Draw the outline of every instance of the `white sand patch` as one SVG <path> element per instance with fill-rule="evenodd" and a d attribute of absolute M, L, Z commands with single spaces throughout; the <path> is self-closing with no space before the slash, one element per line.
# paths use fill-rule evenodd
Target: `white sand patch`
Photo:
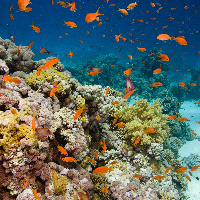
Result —
<path fill-rule="evenodd" d="M 200 121 L 200 106 L 195 104 L 194 105 L 195 101 L 185 101 L 181 106 L 180 112 L 183 116 L 188 118 L 191 121 L 187 122 L 189 123 L 191 127 L 198 136 L 200 136 L 200 124 L 199 124 L 195 122 Z M 196 171 L 192 172 L 191 182 L 188 181 L 188 189 L 186 192 L 189 198 L 189 200 L 200 200 L 200 180 L 197 180 L 196 177 L 200 178 L 200 169 L 199 169 Z M 183 158 L 184 157 L 188 157 L 190 154 L 195 153 L 199 154 L 200 156 L 200 141 L 199 141 L 196 139 L 192 141 L 188 141 L 179 151 L 179 159 Z M 186 174 L 190 175 L 189 174 L 188 171 Z"/>

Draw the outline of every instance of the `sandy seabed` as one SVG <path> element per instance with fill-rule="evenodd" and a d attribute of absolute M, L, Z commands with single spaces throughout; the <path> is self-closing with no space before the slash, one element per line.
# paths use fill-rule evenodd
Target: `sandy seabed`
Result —
<path fill-rule="evenodd" d="M 196 101 L 185 101 L 182 105 L 180 111 L 180 112 L 183 116 L 188 118 L 191 121 L 188 121 L 191 127 L 197 135 L 198 136 L 200 137 L 200 124 L 199 124 L 195 122 L 200 121 L 200 105 L 196 105 L 195 102 Z M 200 180 L 198 180 L 195 178 L 197 177 L 200 179 L 200 168 L 195 171 L 192 172 L 191 182 L 188 183 L 188 189 L 186 192 L 189 198 L 189 200 L 200 200 Z M 199 139 L 196 139 L 192 141 L 189 141 L 185 144 L 183 146 L 179 151 L 179 159 L 183 158 L 184 157 L 188 157 L 190 154 L 195 153 L 199 154 L 200 156 L 200 141 L 197 140 Z M 186 174 L 190 174 L 188 172 L 187 170 Z"/>

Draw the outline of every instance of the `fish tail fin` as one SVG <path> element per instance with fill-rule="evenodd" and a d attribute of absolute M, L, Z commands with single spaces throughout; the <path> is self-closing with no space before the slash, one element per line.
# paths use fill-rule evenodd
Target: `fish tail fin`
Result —
<path fill-rule="evenodd" d="M 57 59 L 58 62 L 59 60 L 59 55 L 61 54 L 59 54 L 56 59 Z"/>
<path fill-rule="evenodd" d="M 77 161 L 79 160 L 74 160 L 74 161 L 77 165 Z"/>
<path fill-rule="evenodd" d="M 113 166 L 112 166 L 110 167 L 109 168 L 109 172 L 113 171 L 113 168 L 112 170 Z"/>
<path fill-rule="evenodd" d="M 173 35 L 170 40 L 174 40 L 175 38 Z"/>
<path fill-rule="evenodd" d="M 96 12 L 96 14 L 100 15 L 104 15 L 105 14 L 100 14 L 99 11 L 100 7 L 99 7 Z"/>

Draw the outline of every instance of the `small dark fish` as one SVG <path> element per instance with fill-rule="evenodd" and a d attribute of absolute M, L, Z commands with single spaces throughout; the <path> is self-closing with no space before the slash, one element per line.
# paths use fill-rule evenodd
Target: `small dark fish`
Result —
<path fill-rule="evenodd" d="M 36 128 L 35 133 L 36 136 L 42 138 L 40 139 L 45 139 L 43 138 L 51 135 L 54 136 L 48 128 Z"/>
<path fill-rule="evenodd" d="M 109 21 L 110 19 L 111 18 L 106 18 L 105 21 Z"/>
<path fill-rule="evenodd" d="M 9 38 L 13 41 L 15 41 L 15 38 L 12 34 Z"/>

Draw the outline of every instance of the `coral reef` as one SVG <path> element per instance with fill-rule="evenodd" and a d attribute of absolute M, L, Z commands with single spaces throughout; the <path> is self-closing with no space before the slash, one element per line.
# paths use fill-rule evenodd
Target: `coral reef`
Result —
<path fill-rule="evenodd" d="M 168 90 L 169 84 L 166 73 L 169 68 L 167 64 L 162 63 L 158 66 L 159 54 L 156 50 L 152 57 L 146 55 L 130 62 L 130 66 L 139 65 L 138 69 L 135 73 L 134 83 L 143 95 L 149 94 L 148 99 L 154 99 L 154 92 L 165 98 L 161 100 L 156 100 L 152 105 L 145 99 L 136 100 L 134 105 L 128 105 L 127 100 L 123 98 L 122 90 L 125 86 L 125 80 L 121 82 L 125 68 L 122 64 L 117 63 L 118 58 L 112 55 L 98 56 L 93 60 L 84 64 L 79 63 L 77 70 L 72 70 L 72 74 L 78 72 L 83 65 L 85 68 L 98 66 L 105 73 L 98 74 L 102 79 L 91 77 L 88 83 L 96 83 L 91 85 L 82 85 L 88 77 L 85 72 L 79 74 L 78 78 L 82 78 L 81 83 L 76 79 L 72 77 L 69 71 L 61 72 L 65 68 L 59 61 L 50 69 L 41 71 L 38 76 L 37 69 L 53 57 L 37 61 L 32 60 L 34 55 L 31 50 L 26 47 L 19 47 L 20 53 L 17 46 L 9 40 L 0 40 L 0 59 L 2 75 L 10 75 L 20 80 L 19 84 L 7 82 L 0 80 L 0 177 L 0 188 L 1 192 L 0 199 L 4 200 L 11 199 L 23 200 L 30 199 L 35 199 L 36 195 L 42 199 L 79 200 L 81 194 L 89 199 L 113 200 L 118 199 L 179 199 L 183 196 L 182 192 L 187 188 L 186 178 L 181 174 L 177 174 L 173 171 L 164 174 L 167 167 L 177 168 L 182 167 L 182 163 L 177 160 L 178 150 L 186 140 L 192 139 L 191 130 L 186 122 L 167 121 L 167 116 L 177 113 L 179 115 L 180 104 Z M 152 88 L 144 89 L 150 82 L 161 81 L 166 89 Z M 109 168 L 109 172 L 96 174 L 92 171 L 99 167 Z M 58 81 L 58 91 L 52 97 L 48 96 L 56 81 Z M 163 72 L 155 76 L 151 72 L 160 66 Z M 108 85 L 119 90 L 110 88 L 108 95 L 106 92 Z M 153 179 L 158 175 L 162 176 L 161 180 Z M 121 74 L 115 79 L 111 78 L 117 73 Z M 117 123 L 113 123 L 117 115 Z M 125 123 L 120 127 L 119 122 Z M 115 101 L 120 102 L 113 106 Z"/>

